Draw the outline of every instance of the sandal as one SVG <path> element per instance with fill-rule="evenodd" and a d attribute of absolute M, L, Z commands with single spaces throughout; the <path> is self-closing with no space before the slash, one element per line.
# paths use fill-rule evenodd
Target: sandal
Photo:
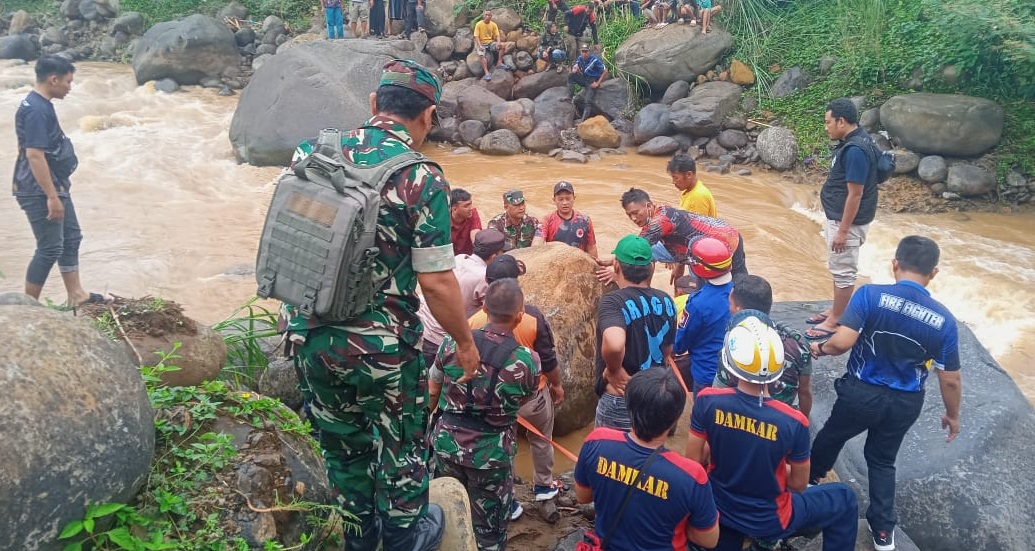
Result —
<path fill-rule="evenodd" d="M 812 325 L 820 324 L 828 319 L 828 315 L 821 313 L 812 316 L 806 319 L 806 323 Z"/>
<path fill-rule="evenodd" d="M 96 304 L 110 304 L 114 302 L 114 297 L 110 295 L 105 295 L 98 293 L 90 292 L 87 299 L 75 305 L 70 307 L 73 315 L 77 315 L 77 309 L 85 305 Z"/>

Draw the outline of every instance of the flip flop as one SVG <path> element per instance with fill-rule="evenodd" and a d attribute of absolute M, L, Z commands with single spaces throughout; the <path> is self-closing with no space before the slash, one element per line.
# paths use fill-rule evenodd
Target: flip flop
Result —
<path fill-rule="evenodd" d="M 822 323 L 828 319 L 827 315 L 820 313 L 814 315 L 806 320 L 806 324 L 814 325 Z"/>
<path fill-rule="evenodd" d="M 816 340 L 825 340 L 830 338 L 834 335 L 835 331 L 824 330 L 824 329 L 813 328 L 808 330 L 804 333 L 807 340 L 813 341 Z"/>
<path fill-rule="evenodd" d="M 112 297 L 104 295 L 98 293 L 90 292 L 88 299 L 78 304 L 77 306 L 80 306 L 88 304 L 107 304 L 114 301 Z"/>

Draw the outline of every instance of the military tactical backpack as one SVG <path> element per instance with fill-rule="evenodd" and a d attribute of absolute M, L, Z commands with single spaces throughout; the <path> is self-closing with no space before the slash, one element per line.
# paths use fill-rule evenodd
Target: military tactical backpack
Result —
<path fill-rule="evenodd" d="M 278 181 L 266 218 L 260 241 L 256 264 L 257 294 L 263 298 L 273 298 L 296 307 L 303 317 L 334 321 L 343 321 L 353 318 L 366 310 L 390 275 L 374 276 L 374 265 L 379 253 L 375 240 L 382 188 L 393 174 L 411 165 L 431 162 L 422 154 L 412 151 L 395 156 L 375 165 L 358 165 L 346 159 L 342 153 L 341 132 L 335 129 L 324 129 L 312 153 L 295 163 L 292 173 L 286 174 Z"/>

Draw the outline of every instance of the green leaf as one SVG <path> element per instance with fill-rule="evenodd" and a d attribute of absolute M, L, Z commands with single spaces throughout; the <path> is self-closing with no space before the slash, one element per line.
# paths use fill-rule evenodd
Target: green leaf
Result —
<path fill-rule="evenodd" d="M 93 518 L 88 518 L 83 520 L 82 525 L 86 532 L 92 534 L 95 526 L 95 522 Z"/>
<path fill-rule="evenodd" d="M 100 518 L 114 513 L 126 507 L 126 504 L 114 503 L 105 503 L 105 504 L 98 505 L 94 511 L 93 518 Z"/>
<path fill-rule="evenodd" d="M 69 544 L 64 547 L 62 551 L 81 551 L 83 546 L 83 541 L 78 541 Z"/>
<path fill-rule="evenodd" d="M 65 526 L 60 534 L 58 539 L 66 539 L 80 533 L 83 529 L 83 520 L 75 520 L 65 525 Z"/>
<path fill-rule="evenodd" d="M 138 545 L 139 539 L 132 536 L 126 527 L 118 527 L 106 533 L 109 540 L 117 545 L 122 549 L 129 551 L 134 551 L 139 547 Z"/>

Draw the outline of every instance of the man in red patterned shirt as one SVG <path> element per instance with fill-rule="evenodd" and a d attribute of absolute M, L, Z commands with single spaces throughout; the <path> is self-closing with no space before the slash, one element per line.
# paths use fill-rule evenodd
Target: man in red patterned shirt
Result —
<path fill-rule="evenodd" d="M 559 241 L 585 251 L 593 258 L 597 258 L 597 251 L 595 234 L 591 218 L 579 212 L 574 209 L 575 193 L 571 182 L 561 181 L 554 186 L 554 202 L 557 210 L 544 217 L 544 236 L 546 242 Z"/>

